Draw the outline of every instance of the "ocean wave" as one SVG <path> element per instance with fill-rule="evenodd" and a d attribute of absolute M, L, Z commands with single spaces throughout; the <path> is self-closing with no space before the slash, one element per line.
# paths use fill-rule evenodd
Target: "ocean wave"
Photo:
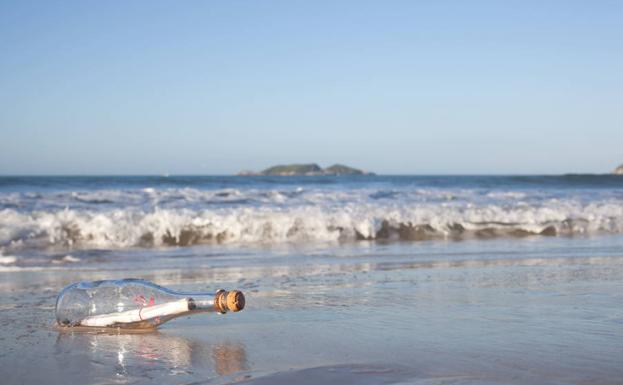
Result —
<path fill-rule="evenodd" d="M 294 189 L 267 190 L 263 189 L 247 189 L 243 190 L 231 188 L 212 190 L 201 190 L 190 188 L 162 189 L 149 188 L 128 190 L 111 190 L 107 189 L 87 191 L 58 191 L 42 193 L 22 192 L 0 192 L 0 209 L 9 208 L 25 211 L 62 209 L 66 207 L 76 209 L 106 210 L 113 208 L 124 208 L 128 206 L 140 207 L 146 209 L 155 207 L 172 208 L 200 207 L 204 205 L 221 206 L 225 207 L 253 205 L 298 204 L 304 203 L 309 199 L 321 199 L 352 198 L 354 194 L 335 194 L 331 192 L 314 192 L 302 197 L 306 191 L 299 187 Z"/>
<path fill-rule="evenodd" d="M 0 209 L 13 209 L 26 212 L 59 210 L 65 208 L 96 211 L 133 207 L 148 211 L 156 207 L 167 209 L 201 209 L 207 205 L 217 207 L 234 207 L 285 206 L 289 207 L 309 205 L 321 206 L 365 203 L 378 205 L 396 203 L 407 205 L 427 203 L 461 202 L 502 204 L 521 200 L 531 202 L 560 197 L 558 192 L 525 191 L 493 191 L 455 188 L 451 189 L 429 188 L 405 188 L 386 186 L 382 188 L 330 189 L 314 187 L 287 187 L 276 189 L 246 188 L 226 188 L 210 190 L 202 190 L 191 188 L 160 189 L 152 188 L 119 190 L 113 189 L 73 191 L 55 191 L 42 193 L 24 192 L 0 192 Z M 592 199 L 591 195 L 586 195 L 587 201 Z"/>
<path fill-rule="evenodd" d="M 223 208 L 198 210 L 189 208 L 144 210 L 128 208 L 107 210 L 80 210 L 70 209 L 24 212 L 12 209 L 0 210 L 0 246 L 7 248 L 60 246 L 92 248 L 110 248 L 168 246 L 182 246 L 206 243 L 262 243 L 379 240 L 415 241 L 433 239 L 448 239 L 572 235 L 587 235 L 603 233 L 623 233 L 623 205 L 616 200 L 585 203 L 573 200 L 552 200 L 531 206 L 522 201 L 503 205 L 448 202 L 444 204 L 390 204 L 356 203 L 318 206 L 314 205 L 289 207 L 273 206 Z"/>

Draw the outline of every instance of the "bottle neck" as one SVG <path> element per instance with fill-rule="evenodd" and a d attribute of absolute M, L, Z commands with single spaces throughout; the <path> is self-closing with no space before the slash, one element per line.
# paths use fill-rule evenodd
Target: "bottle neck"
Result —
<path fill-rule="evenodd" d="M 215 306 L 216 303 L 215 298 L 216 294 L 200 293 L 184 293 L 188 300 L 188 305 L 189 311 L 194 312 L 217 312 L 218 310 Z"/>
<path fill-rule="evenodd" d="M 188 308 L 190 312 L 217 312 L 223 314 L 229 311 L 237 312 L 243 309 L 245 304 L 245 299 L 242 292 L 235 290 L 231 291 L 219 290 L 214 294 L 208 293 L 178 293 L 188 298 Z"/>

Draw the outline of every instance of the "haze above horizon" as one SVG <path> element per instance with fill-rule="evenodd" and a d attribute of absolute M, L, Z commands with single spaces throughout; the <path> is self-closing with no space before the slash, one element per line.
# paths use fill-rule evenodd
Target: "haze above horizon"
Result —
<path fill-rule="evenodd" d="M 233 174 L 244 169 L 260 170 L 275 164 L 294 163 L 343 164 L 382 174 L 529 174 L 608 173 L 623 162 L 623 71 L 623 3 L 603 1 L 442 2 L 296 2 L 176 3 L 158 1 L 71 3 L 40 2 L 0 2 L 0 103 L 0 175 L 33 174 L 133 175 L 144 174 Z"/>

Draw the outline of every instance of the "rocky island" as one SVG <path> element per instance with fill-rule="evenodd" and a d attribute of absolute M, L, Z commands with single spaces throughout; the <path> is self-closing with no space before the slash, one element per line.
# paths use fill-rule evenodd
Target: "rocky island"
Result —
<path fill-rule="evenodd" d="M 326 176 L 349 175 L 374 175 L 373 173 L 339 164 L 335 164 L 329 167 L 323 169 L 317 164 L 311 163 L 309 164 L 298 164 L 278 165 L 270 167 L 260 172 L 248 171 L 239 172 L 237 175 L 248 176 L 313 176 Z"/>
<path fill-rule="evenodd" d="M 618 175 L 623 175 L 623 164 L 620 165 L 620 166 L 616 168 L 613 172 L 613 174 Z"/>

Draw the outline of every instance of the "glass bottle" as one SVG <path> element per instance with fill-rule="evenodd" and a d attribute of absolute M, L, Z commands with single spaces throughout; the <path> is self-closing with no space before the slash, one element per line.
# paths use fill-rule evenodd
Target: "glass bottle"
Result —
<path fill-rule="evenodd" d="M 122 280 L 107 280 L 88 282 L 78 282 L 65 287 L 60 293 L 56 302 L 56 318 L 59 326 L 105 327 L 137 329 L 154 328 L 174 318 L 186 315 L 205 312 L 217 312 L 223 314 L 229 311 L 237 312 L 243 309 L 245 305 L 245 299 L 243 293 L 237 290 L 231 291 L 219 290 L 215 293 L 187 293 L 173 291 L 148 281 L 137 279 L 124 279 Z"/>

